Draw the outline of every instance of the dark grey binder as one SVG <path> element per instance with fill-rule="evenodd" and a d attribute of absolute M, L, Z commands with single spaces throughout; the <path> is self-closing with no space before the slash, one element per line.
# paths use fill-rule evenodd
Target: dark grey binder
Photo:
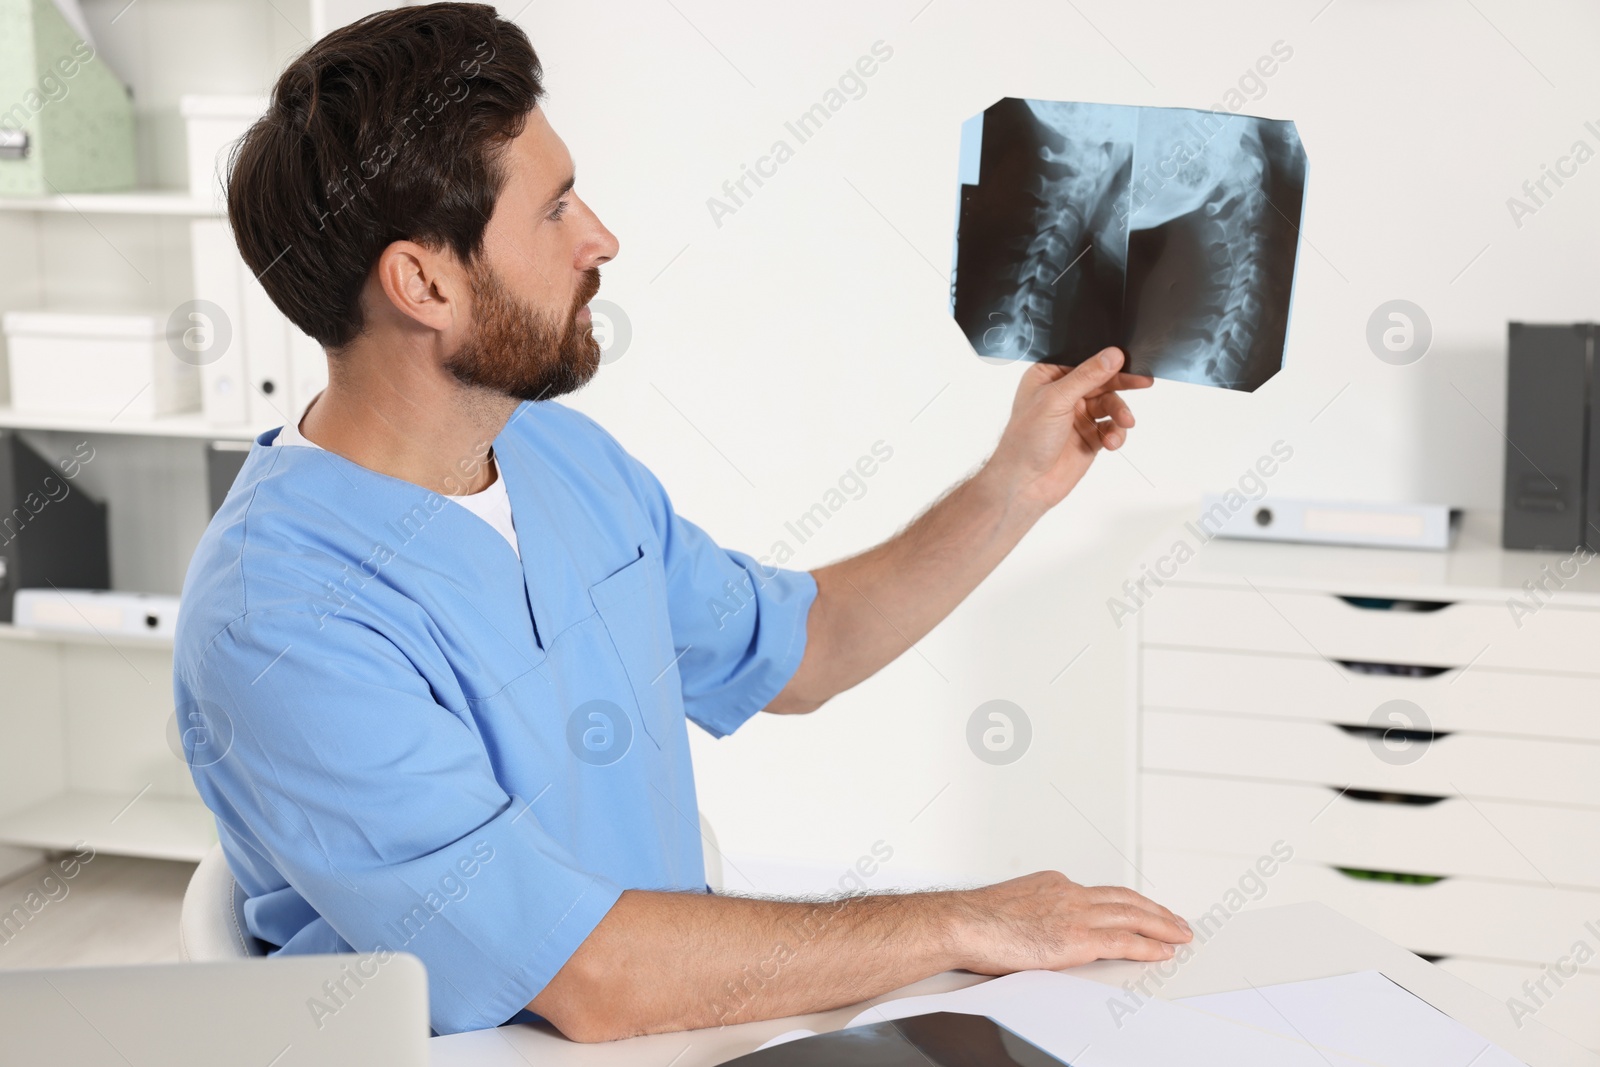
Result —
<path fill-rule="evenodd" d="M 1590 461 L 1590 435 L 1594 325 L 1590 324 L 1541 325 L 1509 323 L 1503 543 L 1504 548 L 1573 551 L 1585 543 L 1586 516 L 1595 503 L 1588 487 L 1596 465 Z"/>
<path fill-rule="evenodd" d="M 1580 541 L 1591 551 L 1600 552 L 1600 324 L 1589 324 L 1587 368 L 1589 380 L 1586 473 L 1584 524 Z"/>
<path fill-rule="evenodd" d="M 13 621 L 14 594 L 20 588 L 109 589 L 110 577 L 107 509 L 103 503 L 90 499 L 62 469 L 39 454 L 18 436 L 15 430 L 0 428 L 0 573 L 0 623 Z"/>
<path fill-rule="evenodd" d="M 206 455 L 208 486 L 208 497 L 210 513 L 214 515 L 223 503 L 251 449 L 253 441 L 220 440 L 208 443 Z"/>

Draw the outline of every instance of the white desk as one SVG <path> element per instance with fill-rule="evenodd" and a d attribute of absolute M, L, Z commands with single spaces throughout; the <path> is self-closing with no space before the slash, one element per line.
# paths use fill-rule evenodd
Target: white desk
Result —
<path fill-rule="evenodd" d="M 1600 1057 L 1529 1019 L 1518 1030 L 1504 1004 L 1320 904 L 1301 904 L 1241 912 L 1234 917 L 1156 992 L 1167 999 L 1376 969 L 1535 1067 L 1600 1067 Z M 813 1015 L 683 1033 L 656 1035 L 600 1045 L 580 1045 L 566 1041 L 553 1031 L 523 1025 L 431 1039 L 432 1067 L 608 1067 L 622 1064 L 655 1067 L 708 1067 L 750 1051 L 777 1034 L 801 1027 L 819 1032 L 839 1028 L 863 1008 L 859 1005 Z M 1077 969 L 1072 973 L 1120 988 L 1126 980 L 1139 981 L 1148 965 L 1100 962 Z M 889 994 L 879 1001 L 958 988 L 986 979 L 969 974 L 948 973 Z"/>

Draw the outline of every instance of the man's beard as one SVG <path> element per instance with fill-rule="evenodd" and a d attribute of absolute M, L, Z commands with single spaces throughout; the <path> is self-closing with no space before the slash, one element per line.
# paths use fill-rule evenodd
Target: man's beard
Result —
<path fill-rule="evenodd" d="M 600 286 L 599 269 L 590 267 L 572 305 L 557 323 L 511 294 L 487 263 L 479 261 L 470 270 L 473 324 L 470 335 L 444 365 L 461 382 L 519 400 L 549 399 L 576 391 L 592 378 L 600 365 L 601 348 L 589 324 L 578 322 L 577 312 L 593 298 Z"/>

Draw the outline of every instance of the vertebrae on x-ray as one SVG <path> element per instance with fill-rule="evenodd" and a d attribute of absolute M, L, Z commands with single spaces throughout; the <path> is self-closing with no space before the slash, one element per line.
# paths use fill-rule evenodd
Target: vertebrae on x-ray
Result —
<path fill-rule="evenodd" d="M 1108 109 L 1080 105 L 1026 101 L 1029 109 L 1045 128 L 1046 143 L 1039 149 L 1039 164 L 1025 193 L 1032 205 L 1032 222 L 1018 254 L 1009 294 L 988 317 L 993 324 L 984 335 L 984 354 L 1013 359 L 1040 359 L 1049 354 L 1059 281 L 1069 268 L 1075 266 L 1093 243 L 1097 255 L 1115 264 L 1126 266 L 1126 213 L 1114 210 L 1119 190 L 1127 187 L 1117 176 L 1131 161 L 1134 143 Z"/>
<path fill-rule="evenodd" d="M 1028 101 L 1027 106 L 1046 131 L 1037 174 L 1027 192 L 1033 203 L 1032 235 L 1019 250 L 1011 291 L 989 318 L 996 323 L 984 335 L 986 353 L 1006 358 L 1039 359 L 1049 356 L 1058 299 L 1072 288 L 1069 274 L 1093 245 L 1097 259 L 1116 270 L 1126 270 L 1129 230 L 1151 229 L 1192 213 L 1210 272 L 1194 319 L 1162 343 L 1186 347 L 1203 344 L 1210 350 L 1203 367 L 1213 382 L 1234 382 L 1243 374 L 1264 310 L 1261 298 L 1268 201 L 1261 184 L 1268 165 L 1256 124 L 1229 115 L 1186 120 L 1181 112 L 1145 111 L 1138 139 L 1144 156 L 1135 163 L 1133 129 L 1112 110 L 1072 103 Z"/>

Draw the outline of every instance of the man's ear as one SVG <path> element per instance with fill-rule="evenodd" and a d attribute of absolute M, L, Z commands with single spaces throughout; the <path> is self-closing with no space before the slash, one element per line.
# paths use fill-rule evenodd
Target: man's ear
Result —
<path fill-rule="evenodd" d="M 389 304 L 403 315 L 428 328 L 445 332 L 457 325 L 464 310 L 464 275 L 449 255 L 409 241 L 395 241 L 380 254 L 375 270 L 377 280 Z"/>

